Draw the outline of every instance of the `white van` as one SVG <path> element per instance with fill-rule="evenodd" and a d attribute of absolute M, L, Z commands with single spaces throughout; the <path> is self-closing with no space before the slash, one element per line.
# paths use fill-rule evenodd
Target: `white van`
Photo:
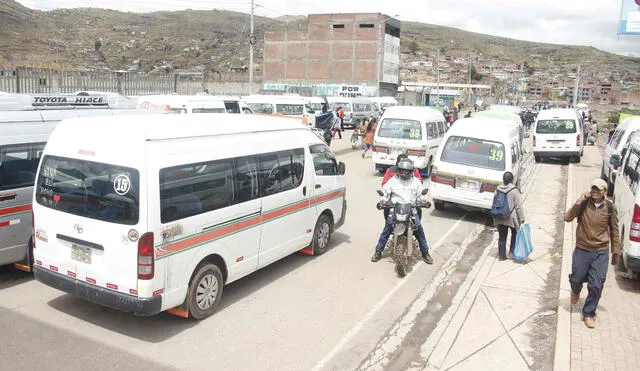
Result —
<path fill-rule="evenodd" d="M 13 263 L 16 268 L 29 272 L 33 263 L 31 248 L 32 222 L 32 208 L 31 204 L 37 167 L 46 142 L 56 125 L 65 118 L 71 118 L 95 116 L 111 116 L 125 114 L 146 114 L 147 112 L 128 109 L 75 109 L 49 110 L 0 111 L 0 265 Z"/>
<path fill-rule="evenodd" d="M 443 116 L 440 112 L 429 107 L 409 106 L 390 106 L 385 111 L 376 129 L 372 151 L 372 160 L 377 171 L 382 172 L 396 163 L 396 159 L 399 154 L 404 153 L 414 162 L 415 166 L 428 175 L 438 147 L 447 129 Z"/>
<path fill-rule="evenodd" d="M 151 95 L 147 96 L 140 96 L 137 100 L 137 108 L 142 109 L 157 109 L 164 106 L 168 111 L 181 114 L 208 113 L 227 113 L 248 114 L 252 113 L 251 109 L 239 98 L 215 96 L 203 95 Z"/>
<path fill-rule="evenodd" d="M 524 148 L 523 144 L 524 138 L 524 126 L 520 115 L 513 112 L 495 110 L 493 111 L 482 111 L 474 113 L 473 117 L 493 119 L 502 120 L 507 120 L 521 129 L 519 134 L 520 138 L 520 147 L 522 151 Z"/>
<path fill-rule="evenodd" d="M 272 115 L 281 115 L 291 117 L 300 118 L 301 122 L 306 125 L 315 126 L 315 112 L 308 104 L 308 99 L 298 96 L 257 95 L 251 95 L 245 98 L 245 102 L 254 113 L 259 113 Z"/>
<path fill-rule="evenodd" d="M 616 177 L 618 170 L 618 166 L 612 166 L 609 161 L 612 155 L 616 154 L 620 155 L 622 149 L 631 133 L 640 128 L 640 117 L 629 117 L 618 124 L 615 131 L 612 135 L 610 140 L 605 147 L 603 157 L 603 163 L 601 171 L 601 178 L 607 181 L 608 186 L 607 189 L 609 196 L 613 195 L 616 181 Z"/>
<path fill-rule="evenodd" d="M 158 115 L 139 117 L 101 118 L 64 121 L 54 130 L 45 148 L 39 169 L 34 197 L 35 261 L 34 269 L 36 280 L 96 303 L 140 315 L 152 315 L 166 310 L 177 315 L 200 319 L 211 315 L 220 301 L 224 285 L 234 281 L 297 251 L 317 255 L 326 251 L 333 231 L 344 223 L 346 210 L 345 169 L 326 145 L 307 127 L 283 118 L 254 115 L 203 114 L 199 115 Z M 96 131 L 109 126 L 97 136 Z"/>
<path fill-rule="evenodd" d="M 510 121 L 506 120 L 473 117 L 459 119 L 451 127 L 444 137 L 436 155 L 431 176 L 430 192 L 434 202 L 434 207 L 439 210 L 443 209 L 446 203 L 460 204 L 483 209 L 490 209 L 497 186 L 501 183 L 504 172 L 509 171 L 513 173 L 515 186 L 519 186 L 522 160 L 519 137 L 519 127 Z"/>
<path fill-rule="evenodd" d="M 583 131 L 582 117 L 574 109 L 551 109 L 540 111 L 533 126 L 533 137 L 532 142 L 534 157 L 536 162 L 540 162 L 547 157 L 562 157 L 567 158 L 571 161 L 579 163 L 583 152 L 583 135 L 587 135 Z"/>
<path fill-rule="evenodd" d="M 620 154 L 614 152 L 610 161 L 619 166 L 620 170 L 615 182 L 614 201 L 618 214 L 620 232 L 621 258 L 619 264 L 622 269 L 630 272 L 635 279 L 640 279 L 640 165 L 640 129 L 636 129 L 627 139 Z"/>
<path fill-rule="evenodd" d="M 370 116 L 374 111 L 374 107 L 372 102 L 369 98 L 361 97 L 326 97 L 330 107 L 334 111 L 339 107 L 343 108 L 345 114 L 343 122 L 344 127 L 354 128 L 359 125 L 362 121 Z"/>
<path fill-rule="evenodd" d="M 370 98 L 373 103 L 374 112 L 375 111 L 380 111 L 380 110 L 384 111 L 387 107 L 396 106 L 398 105 L 396 98 L 389 96 L 385 96 L 381 97 L 372 97 Z"/>

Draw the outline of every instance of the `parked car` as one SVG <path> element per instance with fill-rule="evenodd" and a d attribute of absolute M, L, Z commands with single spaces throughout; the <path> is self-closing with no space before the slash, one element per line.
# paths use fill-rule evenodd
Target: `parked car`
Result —
<path fill-rule="evenodd" d="M 612 155 L 616 154 L 620 155 L 623 147 L 626 144 L 631 132 L 640 129 L 640 117 L 631 117 L 624 120 L 618 125 L 609 142 L 604 149 L 603 159 L 603 163 L 601 171 L 601 178 L 606 181 L 608 185 L 607 190 L 609 196 L 613 196 L 614 192 L 616 180 L 616 175 L 618 171 L 618 167 L 610 164 L 610 159 Z"/>

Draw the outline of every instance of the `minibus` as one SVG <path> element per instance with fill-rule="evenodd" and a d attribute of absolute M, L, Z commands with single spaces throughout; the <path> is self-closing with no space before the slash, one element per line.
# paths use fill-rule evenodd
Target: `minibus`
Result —
<path fill-rule="evenodd" d="M 395 165 L 397 156 L 402 153 L 406 154 L 414 163 L 417 168 L 421 169 L 421 173 L 429 174 L 432 166 L 434 157 L 447 129 L 443 116 L 439 111 L 428 107 L 412 106 L 390 106 L 384 112 L 376 129 L 372 151 L 372 159 L 375 169 L 380 172 L 384 172 L 388 167 Z"/>
<path fill-rule="evenodd" d="M 532 144 L 535 162 L 539 162 L 546 158 L 565 158 L 576 163 L 580 162 L 583 151 L 583 134 L 584 136 L 582 118 L 578 112 L 572 109 L 550 109 L 539 112 L 533 127 L 533 131 Z"/>
<path fill-rule="evenodd" d="M 257 115 L 200 114 L 196 115 L 153 115 L 138 117 L 75 119 L 62 122 L 53 132 L 42 153 L 34 196 L 34 273 L 37 281 L 100 305 L 144 316 L 166 311 L 180 316 L 201 319 L 213 314 L 222 297 L 224 286 L 297 251 L 317 256 L 327 251 L 333 232 L 345 222 L 346 209 L 345 165 L 337 161 L 329 147 L 306 126 L 286 118 Z M 104 127 L 110 127 L 98 136 L 94 133 Z"/>
<path fill-rule="evenodd" d="M 430 193 L 434 201 L 434 207 L 439 210 L 443 209 L 447 203 L 463 205 L 483 209 L 491 209 L 494 193 L 497 187 L 501 183 L 504 172 L 509 171 L 513 173 L 515 186 L 519 186 L 522 158 L 518 125 L 508 120 L 470 117 L 457 120 L 448 131 L 443 139 L 436 155 L 431 175 Z"/>
<path fill-rule="evenodd" d="M 315 127 L 315 111 L 309 106 L 307 98 L 296 96 L 259 95 L 251 95 L 245 98 L 245 102 L 254 113 L 258 113 L 274 115 L 279 115 L 300 118 L 302 123 Z"/>
<path fill-rule="evenodd" d="M 241 98 L 204 95 L 149 95 L 147 96 L 139 96 L 137 99 L 137 108 L 144 109 L 156 109 L 164 107 L 171 112 L 183 114 L 204 113 L 219 113 L 252 114 L 251 110 Z"/>

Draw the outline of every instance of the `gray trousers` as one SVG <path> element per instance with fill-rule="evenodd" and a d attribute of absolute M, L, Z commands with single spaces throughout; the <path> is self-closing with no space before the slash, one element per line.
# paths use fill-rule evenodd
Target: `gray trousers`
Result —
<path fill-rule="evenodd" d="M 609 252 L 605 250 L 597 251 L 590 251 L 575 247 L 573 252 L 572 265 L 572 272 L 569 276 L 569 281 L 573 292 L 579 294 L 584 284 L 586 281 L 588 293 L 582 311 L 582 317 L 595 317 L 598 305 L 606 278 L 608 268 L 609 256 Z"/>

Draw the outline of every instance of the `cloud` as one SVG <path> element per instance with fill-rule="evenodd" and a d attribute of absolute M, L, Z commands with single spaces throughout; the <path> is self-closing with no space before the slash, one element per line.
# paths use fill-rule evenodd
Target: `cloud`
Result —
<path fill-rule="evenodd" d="M 439 0 L 399 0 L 382 2 L 366 0 L 256 0 L 256 14 L 275 18 L 284 15 L 306 15 L 310 13 L 358 13 L 370 12 L 383 13 L 403 20 L 447 26 L 469 31 L 530 41 L 577 45 L 587 45 L 624 54 L 633 53 L 640 56 L 640 37 L 627 36 L 619 41 L 616 33 L 620 8 L 620 1 L 584 0 L 458 0 L 452 2 Z M 226 9 L 249 13 L 250 0 L 112 0 L 108 2 L 101 0 L 18 0 L 26 6 L 38 9 L 50 9 L 60 7 L 107 7 L 118 10 L 140 12 L 192 9 Z"/>

